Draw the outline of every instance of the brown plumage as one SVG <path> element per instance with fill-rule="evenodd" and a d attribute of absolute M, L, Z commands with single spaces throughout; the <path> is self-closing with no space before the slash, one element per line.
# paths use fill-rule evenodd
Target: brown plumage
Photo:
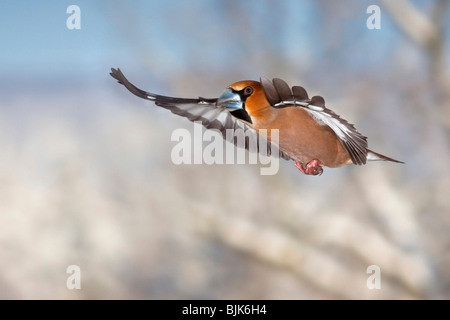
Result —
<path fill-rule="evenodd" d="M 330 127 L 321 125 L 305 110 L 296 106 L 292 106 L 281 108 L 274 108 L 267 99 L 260 82 L 252 81 L 240 81 L 228 87 L 238 91 L 248 86 L 254 87 L 254 93 L 248 97 L 245 103 L 245 108 L 252 120 L 250 126 L 256 130 L 263 129 L 267 129 L 268 135 L 267 139 L 270 140 L 270 135 L 271 129 L 279 129 L 279 148 L 285 152 L 289 157 L 304 164 L 314 159 L 319 159 L 324 166 L 331 167 L 338 167 L 352 162 L 348 152 L 339 140 L 337 136 Z"/>

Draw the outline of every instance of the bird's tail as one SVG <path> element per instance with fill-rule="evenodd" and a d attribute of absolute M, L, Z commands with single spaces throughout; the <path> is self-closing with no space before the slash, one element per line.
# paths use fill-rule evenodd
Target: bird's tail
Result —
<path fill-rule="evenodd" d="M 383 155 L 368 149 L 367 148 L 368 153 L 367 154 L 367 160 L 370 161 L 389 161 L 399 163 L 404 163 L 404 162 L 397 160 L 394 159 Z"/>

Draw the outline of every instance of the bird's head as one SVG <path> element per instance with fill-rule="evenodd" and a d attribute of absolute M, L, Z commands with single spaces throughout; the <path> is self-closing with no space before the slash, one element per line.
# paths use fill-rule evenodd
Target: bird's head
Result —
<path fill-rule="evenodd" d="M 222 95 L 217 99 L 217 106 L 226 108 L 235 116 L 251 123 L 252 123 L 251 117 L 260 110 L 264 109 L 270 106 L 270 105 L 266 97 L 262 86 L 260 82 L 248 80 L 244 80 L 232 84 L 226 88 Z"/>

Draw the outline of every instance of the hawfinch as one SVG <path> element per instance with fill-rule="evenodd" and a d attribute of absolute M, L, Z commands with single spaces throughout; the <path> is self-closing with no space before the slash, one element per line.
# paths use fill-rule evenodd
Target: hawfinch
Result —
<path fill-rule="evenodd" d="M 243 129 L 247 135 L 248 131 L 256 135 L 262 135 L 267 143 L 271 144 L 271 129 L 278 129 L 279 138 L 277 147 L 281 158 L 295 161 L 295 166 L 303 173 L 309 175 L 317 175 L 323 172 L 322 166 L 334 168 L 348 164 L 364 165 L 368 161 L 382 160 L 403 163 L 368 149 L 367 138 L 358 132 L 354 126 L 326 107 L 324 99 L 320 96 L 309 98 L 305 89 L 300 86 L 295 86 L 291 89 L 285 81 L 276 78 L 271 81 L 262 77 L 259 82 L 247 80 L 234 83 L 227 87 L 220 97 L 209 99 L 200 97 L 196 99 L 179 98 L 163 96 L 143 91 L 132 84 L 126 79 L 121 70 L 112 68 L 110 75 L 123 85 L 132 93 L 138 97 L 152 101 L 158 106 L 168 109 L 173 113 L 187 118 L 191 121 L 201 121 L 204 126 L 209 129 L 218 129 L 224 138 L 227 129 Z"/>

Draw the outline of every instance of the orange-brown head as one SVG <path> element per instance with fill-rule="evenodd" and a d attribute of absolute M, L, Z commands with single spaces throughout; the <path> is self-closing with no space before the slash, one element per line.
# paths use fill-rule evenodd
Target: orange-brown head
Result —
<path fill-rule="evenodd" d="M 224 107 L 230 110 L 233 115 L 246 121 L 252 123 L 252 117 L 271 106 L 267 99 L 262 86 L 260 82 L 249 80 L 244 80 L 231 84 L 218 99 L 217 104 L 220 107 Z"/>

